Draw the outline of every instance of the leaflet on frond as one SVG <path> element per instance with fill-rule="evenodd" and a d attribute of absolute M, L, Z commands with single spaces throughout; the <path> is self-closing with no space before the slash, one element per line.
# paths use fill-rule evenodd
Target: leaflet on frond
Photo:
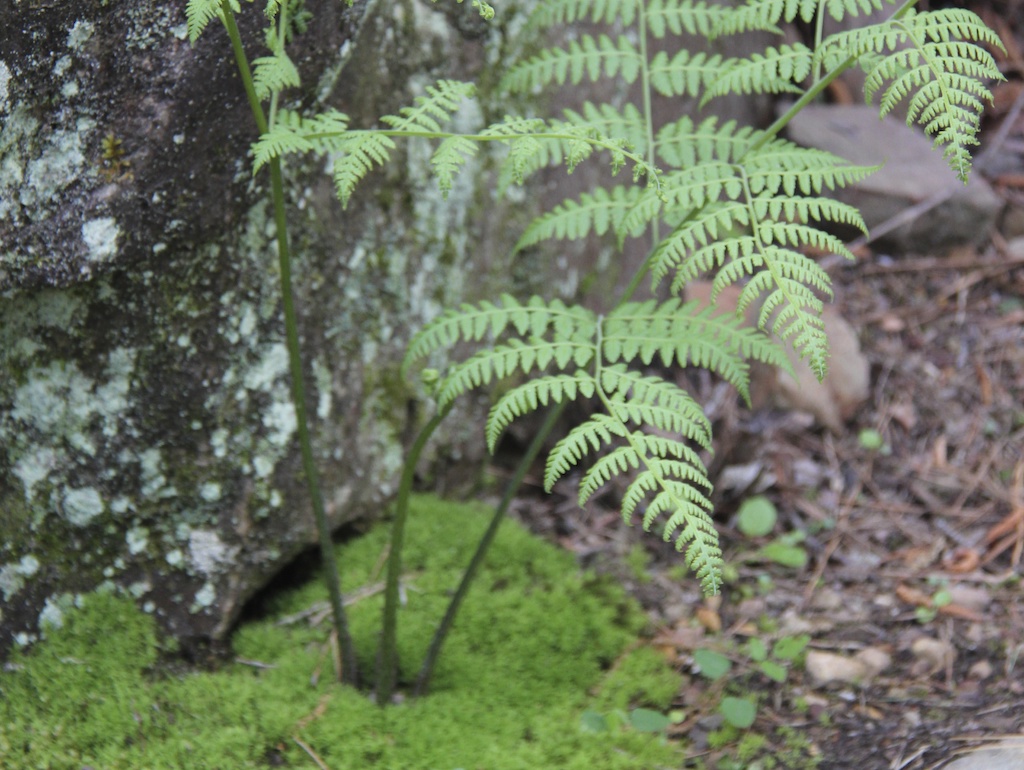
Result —
<path fill-rule="evenodd" d="M 441 133 L 443 124 L 449 122 L 465 100 L 475 95 L 475 85 L 468 82 L 449 80 L 440 80 L 435 85 L 426 87 L 426 95 L 416 96 L 413 106 L 401 108 L 399 115 L 387 115 L 380 118 L 381 122 L 396 130 L 409 132 L 420 131 L 432 133 Z"/>
<path fill-rule="evenodd" d="M 722 63 L 718 76 L 709 84 L 701 102 L 702 107 L 712 99 L 726 94 L 783 93 L 802 93 L 799 85 L 811 72 L 813 52 L 801 43 L 783 45 L 777 48 L 768 48 L 762 53 L 756 53 L 745 59 L 730 59 Z"/>
<path fill-rule="evenodd" d="M 578 84 L 586 79 L 594 83 L 604 77 L 611 78 L 619 76 L 627 83 L 633 83 L 639 75 L 642 65 L 640 53 L 626 37 L 620 35 L 614 42 L 607 34 L 595 38 L 590 35 L 583 35 L 577 40 L 571 41 L 566 49 L 558 48 L 547 49 L 526 61 L 514 66 L 502 80 L 501 89 L 514 92 L 528 92 L 554 84 Z"/>
<path fill-rule="evenodd" d="M 663 38 L 667 32 L 678 36 L 684 34 L 710 36 L 726 9 L 723 5 L 703 0 L 651 0 L 647 5 L 645 16 L 648 28 L 655 38 Z"/>
<path fill-rule="evenodd" d="M 986 46 L 1002 51 L 1002 41 L 974 12 L 948 7 L 941 10 L 918 13 L 909 10 L 905 15 L 871 27 L 836 34 L 826 40 L 819 55 L 823 61 L 829 61 L 844 53 L 856 57 L 867 66 L 864 94 L 868 103 L 879 92 L 881 113 L 885 115 L 907 99 L 907 125 L 918 122 L 943 150 L 944 157 L 962 181 L 966 181 L 970 170 L 971 148 L 976 145 L 984 105 L 992 96 L 985 82 L 1004 79 Z"/>
<path fill-rule="evenodd" d="M 549 212 L 540 216 L 529 225 L 514 247 L 515 252 L 549 239 L 580 240 L 592 233 L 600 237 L 610 230 L 616 234 L 621 242 L 627 234 L 637 236 L 637 232 L 627 233 L 622 229 L 623 221 L 644 189 L 635 185 L 628 187 L 619 185 L 609 189 L 601 187 L 590 193 L 582 193 L 578 200 L 565 200 Z"/>

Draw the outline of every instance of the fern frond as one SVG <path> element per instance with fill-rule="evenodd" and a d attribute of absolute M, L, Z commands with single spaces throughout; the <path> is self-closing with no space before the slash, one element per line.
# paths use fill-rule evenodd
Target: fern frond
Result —
<path fill-rule="evenodd" d="M 597 459 L 583 476 L 578 489 L 578 504 L 582 507 L 598 489 L 608 482 L 612 477 L 629 473 L 638 469 L 641 465 L 640 455 L 632 446 L 627 445 L 619 447 Z"/>
<path fill-rule="evenodd" d="M 647 25 L 653 36 L 660 39 L 668 32 L 674 35 L 680 35 L 684 33 L 709 37 L 725 10 L 723 6 L 701 0 L 650 0 L 647 5 L 646 14 Z"/>
<path fill-rule="evenodd" d="M 207 25 L 215 18 L 220 18 L 222 7 L 222 0 L 189 0 L 186 7 L 186 26 L 191 44 L 195 44 Z M 236 13 L 241 13 L 241 8 L 238 0 L 229 0 L 231 10 Z"/>
<path fill-rule="evenodd" d="M 749 401 L 749 360 L 753 359 L 788 369 L 789 365 L 783 351 L 761 332 L 743 325 L 741 319 L 732 315 L 715 314 L 713 307 L 702 308 L 696 303 L 683 304 L 678 298 L 658 304 L 653 301 L 625 304 L 604 320 L 601 352 L 603 360 L 610 362 L 640 360 L 649 365 L 657 357 L 666 367 L 676 363 L 680 366 L 696 365 L 713 371 L 734 386 Z M 697 435 L 687 436 L 703 444 Z M 673 408 L 682 408 L 682 404 L 673 404 Z M 641 404 L 646 400 L 639 396 Z M 678 427 L 671 430 L 682 432 Z"/>
<path fill-rule="evenodd" d="M 1002 41 L 974 12 L 955 8 L 918 13 L 910 10 L 903 16 L 872 27 L 836 34 L 826 40 L 819 55 L 826 63 L 843 54 L 856 56 L 869 63 L 864 91 L 868 103 L 881 91 L 880 108 L 884 116 L 904 100 L 908 100 L 907 124 L 917 122 L 943 151 L 944 158 L 962 181 L 966 181 L 970 170 L 970 148 L 976 145 L 984 103 L 991 100 L 991 93 L 984 81 L 1004 79 L 986 45 L 1002 51 Z M 882 54 L 878 57 L 869 57 L 864 54 Z"/>
<path fill-rule="evenodd" d="M 708 54 L 701 52 L 691 54 L 688 50 L 682 49 L 670 59 L 667 53 L 660 51 L 651 60 L 649 68 L 651 87 L 663 96 L 670 97 L 687 95 L 692 96 L 699 96 L 708 85 L 716 80 L 720 73 L 724 59 L 720 54 Z"/>
<path fill-rule="evenodd" d="M 647 150 L 647 139 L 645 122 L 639 110 L 633 105 L 628 103 L 620 110 L 608 104 L 596 106 L 589 102 L 583 104 L 583 113 L 581 114 L 569 109 L 564 110 L 565 119 L 567 123 L 594 128 L 600 134 L 609 138 L 625 140 L 637 154 L 644 155 Z"/>
<path fill-rule="evenodd" d="M 527 23 L 528 29 L 536 30 L 549 28 L 587 19 L 596 23 L 612 24 L 619 20 L 625 26 L 632 26 L 639 4 L 644 0 L 545 0 L 531 13 Z"/>
<path fill-rule="evenodd" d="M 547 458 L 544 481 L 544 489 L 550 492 L 556 481 L 571 470 L 591 451 L 598 452 L 605 446 L 613 443 L 616 437 L 624 437 L 627 432 L 621 422 L 609 415 L 601 413 L 595 413 L 586 421 L 576 426 L 553 447 Z"/>
<path fill-rule="evenodd" d="M 646 376 L 627 367 L 625 363 L 605 364 L 601 368 L 600 384 L 611 405 L 610 411 L 623 422 L 632 422 L 675 434 L 681 434 L 694 441 L 703 448 L 710 449 L 711 426 L 700 406 L 689 393 L 673 383 L 657 376 Z M 658 413 L 645 418 L 640 414 L 649 407 L 657 409 Z"/>
<path fill-rule="evenodd" d="M 837 22 L 848 17 L 856 17 L 862 14 L 867 15 L 883 8 L 888 4 L 892 4 L 897 0 L 826 0 L 823 4 L 818 0 L 749 0 L 746 3 L 722 13 L 712 32 L 712 36 L 735 34 L 742 32 L 755 30 L 781 32 L 779 24 L 792 22 L 798 19 L 808 24 L 814 21 L 820 7 L 824 4 L 824 11 Z"/>
<path fill-rule="evenodd" d="M 455 135 L 447 138 L 441 143 L 431 157 L 431 164 L 443 198 L 447 199 L 448 194 L 452 188 L 454 177 L 469 158 L 473 157 L 478 151 L 478 143 L 460 135 Z"/>
<path fill-rule="evenodd" d="M 271 56 L 256 58 L 253 63 L 253 84 L 256 91 L 257 98 L 262 101 L 267 99 L 274 93 L 279 92 L 288 87 L 296 87 L 300 85 L 300 77 L 297 69 L 283 49 Z"/>
<path fill-rule="evenodd" d="M 453 115 L 460 107 L 465 99 L 471 98 L 475 92 L 475 84 L 468 82 L 449 80 L 441 80 L 425 89 L 427 94 L 415 97 L 413 106 L 401 108 L 399 115 L 388 115 L 380 117 L 381 122 L 396 130 L 409 132 L 422 131 L 433 133 L 441 133 L 441 124 L 450 121 Z"/>
<path fill-rule="evenodd" d="M 778 48 L 771 47 L 746 59 L 729 59 L 722 63 L 718 76 L 707 86 L 707 90 L 701 101 L 701 107 L 713 98 L 729 94 L 774 93 L 801 93 L 801 89 L 796 85 L 810 74 L 814 53 L 800 42 L 792 45 L 783 45 Z"/>
<path fill-rule="evenodd" d="M 722 559 L 716 530 L 709 514 L 712 508 L 710 501 L 692 484 L 668 477 L 676 468 L 648 459 L 648 469 L 636 476 L 625 492 L 622 504 L 623 519 L 629 522 L 634 512 L 649 495 L 654 495 L 644 514 L 643 523 L 645 530 L 650 528 L 658 516 L 668 513 L 669 518 L 664 526 L 663 537 L 668 541 L 680 526 L 683 530 L 676 538 L 676 548 L 681 551 L 685 549 L 687 564 L 701 582 L 706 594 L 716 593 L 720 585 Z"/>
<path fill-rule="evenodd" d="M 596 390 L 596 383 L 590 374 L 582 370 L 570 375 L 552 375 L 531 380 L 503 395 L 490 411 L 487 421 L 485 432 L 489 451 L 494 452 L 499 438 L 507 426 L 516 419 L 524 415 L 550 403 L 561 403 L 565 401 L 575 401 L 577 397 L 592 398 Z"/>
<path fill-rule="evenodd" d="M 437 350 L 462 342 L 479 342 L 489 336 L 496 339 L 509 329 L 522 336 L 542 337 L 549 333 L 555 341 L 564 342 L 574 338 L 590 339 L 596 324 L 596 318 L 590 311 L 578 306 L 569 307 L 559 300 L 545 302 L 535 296 L 524 305 L 509 294 L 502 294 L 499 304 L 483 301 L 475 305 L 465 303 L 458 309 L 447 310 L 422 328 L 410 341 L 402 365 L 403 377 L 413 364 Z"/>
<path fill-rule="evenodd" d="M 374 165 L 384 166 L 390 158 L 390 154 L 396 147 L 395 142 L 389 137 L 381 133 L 372 131 L 351 131 L 345 135 L 340 148 L 341 155 L 334 160 L 332 171 L 337 195 L 343 207 L 347 208 L 348 203 L 358 183 L 373 169 Z"/>
<path fill-rule="evenodd" d="M 621 77 L 627 84 L 637 80 L 642 67 L 642 60 L 639 52 L 625 36 L 620 36 L 614 41 L 605 34 L 595 38 L 589 35 L 582 35 L 578 41 L 571 41 L 567 49 L 556 48 L 548 49 L 512 67 L 502 80 L 500 89 L 512 92 L 528 92 L 556 83 L 560 85 L 567 83 L 578 84 L 585 78 L 596 82 L 603 77 Z"/>
<path fill-rule="evenodd" d="M 759 136 L 763 133 L 748 126 L 739 126 L 734 120 L 719 125 L 717 117 L 709 117 L 696 126 L 688 116 L 662 126 L 658 132 L 655 142 L 655 147 L 659 157 L 668 165 L 675 168 L 685 168 L 713 161 L 733 162 L 743 157 Z"/>
<path fill-rule="evenodd" d="M 297 112 L 281 109 L 277 114 L 274 126 L 254 144 L 254 174 L 274 157 L 311 151 L 336 152 L 342 149 L 348 124 L 348 116 L 335 110 L 330 110 L 310 118 L 304 118 Z"/>
<path fill-rule="evenodd" d="M 535 370 L 543 370 L 552 365 L 562 370 L 570 366 L 581 368 L 589 365 L 597 353 L 592 342 L 550 341 L 533 338 L 527 341 L 512 339 L 505 344 L 478 352 L 468 359 L 453 366 L 438 388 L 437 398 L 439 406 L 443 408 L 467 391 L 517 373 L 528 374 Z"/>
<path fill-rule="evenodd" d="M 622 229 L 622 223 L 626 215 L 632 208 L 644 189 L 637 186 L 626 187 L 619 185 L 609 189 L 598 188 L 592 193 L 582 193 L 578 200 L 565 200 L 549 212 L 535 219 L 527 228 L 514 247 L 514 253 L 544 240 L 557 239 L 579 240 L 593 233 L 600 236 L 611 230 L 622 240 L 626 234 Z"/>

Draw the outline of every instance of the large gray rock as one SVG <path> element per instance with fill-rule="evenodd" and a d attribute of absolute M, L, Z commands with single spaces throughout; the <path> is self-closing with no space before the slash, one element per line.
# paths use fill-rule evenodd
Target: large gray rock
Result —
<path fill-rule="evenodd" d="M 865 165 L 884 164 L 883 168 L 859 183 L 835 193 L 836 197 L 858 207 L 870 229 L 889 222 L 918 204 L 935 199 L 936 205 L 911 217 L 892 231 L 879 238 L 880 243 L 901 252 L 921 253 L 967 243 L 979 243 L 988 237 L 1002 206 L 1002 200 L 980 176 L 972 174 L 967 185 L 959 181 L 924 133 L 890 116 L 880 119 L 874 106 L 812 106 L 802 111 L 787 127 L 789 138 L 802 145 L 826 150 L 854 163 Z"/>
<path fill-rule="evenodd" d="M 101 587 L 130 593 L 181 640 L 222 637 L 249 595 L 315 538 L 298 458 L 279 300 L 273 223 L 262 178 L 252 180 L 247 152 L 255 133 L 225 33 L 216 22 L 193 49 L 185 37 L 184 0 L 68 0 L 58 3 L 0 3 L 0 600 L 0 651 L 35 640 L 42 621 L 56 622 L 81 593 Z M 319 159 L 288 161 L 295 272 L 316 445 L 333 525 L 378 513 L 393 494 L 412 415 L 413 392 L 396 370 L 409 333 L 451 301 L 510 288 L 506 212 L 492 199 L 488 156 L 482 155 L 443 203 L 427 173 L 429 154 L 413 146 L 398 169 L 376 174 L 343 214 Z M 470 4 L 411 2 L 347 7 L 336 0 L 309 0 L 316 21 L 293 47 L 303 75 L 302 103 L 336 105 L 367 126 L 381 113 L 397 109 L 437 76 L 469 76 L 504 62 L 485 55 L 482 35 L 501 36 L 501 27 L 481 27 Z M 481 430 L 469 418 L 450 421 L 446 449 L 480 468 Z M 244 4 L 242 27 L 252 58 L 260 51 L 261 4 Z M 478 112 L 465 112 L 465 125 L 483 122 Z M 541 286 L 544 272 L 523 271 Z"/>

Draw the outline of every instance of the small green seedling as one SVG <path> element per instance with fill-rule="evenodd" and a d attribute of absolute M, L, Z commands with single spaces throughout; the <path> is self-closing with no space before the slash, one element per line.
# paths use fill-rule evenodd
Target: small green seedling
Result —
<path fill-rule="evenodd" d="M 739 510 L 737 518 L 737 525 L 740 531 L 748 537 L 764 537 L 772 532 L 777 522 L 777 511 L 775 506 L 766 496 L 758 495 L 744 501 Z"/>

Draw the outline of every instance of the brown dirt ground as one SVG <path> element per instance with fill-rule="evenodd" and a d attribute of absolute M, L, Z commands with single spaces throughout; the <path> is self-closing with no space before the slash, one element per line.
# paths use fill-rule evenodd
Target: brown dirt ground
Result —
<path fill-rule="evenodd" d="M 705 602 L 692 578 L 678 576 L 681 557 L 658 538 L 621 525 L 614 491 L 579 512 L 573 479 L 550 496 L 528 495 L 519 501 L 516 513 L 530 525 L 576 552 L 582 561 L 616 571 L 650 612 L 654 629 L 651 639 L 686 677 L 677 703 L 686 716 L 675 732 L 687 740 L 696 766 L 728 767 L 737 745 L 713 748 L 722 691 L 757 693 L 761 701 L 753 730 L 768 738 L 764 747 L 737 767 L 813 767 L 870 770 L 920 770 L 940 767 L 953 757 L 998 736 L 1024 733 L 1024 589 L 1021 560 L 1024 543 L 1024 245 L 1012 242 L 1024 226 L 1024 176 L 1004 165 L 988 177 L 1007 201 L 1007 214 L 988 244 L 940 255 L 864 253 L 856 264 L 832 267 L 839 311 L 856 329 L 871 366 L 872 394 L 840 436 L 822 431 L 797 412 L 748 411 L 722 387 L 697 376 L 691 380 L 716 425 L 715 469 L 744 477 L 716 500 L 723 550 L 739 573 L 717 600 Z M 798 665 L 781 685 L 766 678 L 738 651 L 749 636 L 773 637 L 810 633 L 810 650 L 853 656 L 864 650 L 882 660 L 881 672 L 860 683 L 817 682 Z M 758 560 L 755 552 L 763 542 L 742 535 L 734 525 L 738 503 L 756 493 L 768 495 L 780 513 L 776 532 L 804 532 L 809 564 L 798 570 Z M 1013 32 L 1000 21 L 1012 51 L 1003 63 L 1009 79 L 987 124 L 988 136 L 1000 136 L 1002 157 L 1024 156 L 1023 62 Z M 693 652 L 700 647 L 722 651 L 735 661 L 729 685 L 710 682 L 693 671 Z M 866 428 L 880 432 L 883 449 L 868 448 L 859 435 Z M 627 566 L 641 559 L 648 573 Z M 797 747 L 793 733 L 807 742 Z"/>

